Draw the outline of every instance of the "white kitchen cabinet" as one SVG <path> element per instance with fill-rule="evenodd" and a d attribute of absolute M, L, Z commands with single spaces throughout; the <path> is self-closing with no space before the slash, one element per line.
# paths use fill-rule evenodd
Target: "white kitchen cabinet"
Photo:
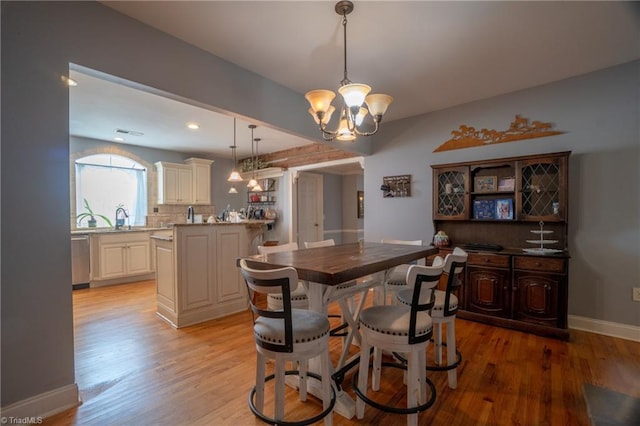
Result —
<path fill-rule="evenodd" d="M 211 176 L 210 167 L 213 161 L 209 160 L 194 158 L 186 159 L 186 164 L 159 162 L 155 163 L 157 171 L 158 183 L 158 204 L 164 204 L 185 205 L 189 204 L 200 205 L 211 205 Z"/>
<path fill-rule="evenodd" d="M 157 162 L 156 165 L 158 176 L 158 204 L 191 204 L 193 200 L 193 171 L 191 166 L 189 165 L 161 162 Z"/>
<path fill-rule="evenodd" d="M 193 200 L 192 204 L 201 205 L 211 205 L 211 165 L 214 161 L 195 158 L 190 158 L 184 161 L 192 167 L 193 179 Z"/>
<path fill-rule="evenodd" d="M 125 277 L 144 275 L 152 272 L 149 233 L 147 232 L 133 232 L 129 233 L 116 233 L 98 236 L 97 248 L 98 256 L 92 260 L 93 269 L 92 276 L 92 281 L 97 280 L 110 280 Z"/>
<path fill-rule="evenodd" d="M 248 305 L 248 297 L 243 278 L 236 264 L 237 259 L 248 255 L 249 251 L 251 230 L 245 225 L 219 224 L 215 225 L 178 225 L 174 227 L 173 241 L 157 239 L 155 244 L 156 252 L 157 314 L 177 328 L 198 323 L 247 309 Z"/>

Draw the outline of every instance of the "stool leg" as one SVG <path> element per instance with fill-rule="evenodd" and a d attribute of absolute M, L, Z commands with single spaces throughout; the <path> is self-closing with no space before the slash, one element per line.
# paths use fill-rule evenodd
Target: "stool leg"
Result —
<path fill-rule="evenodd" d="M 421 405 L 426 403 L 426 387 L 427 389 L 426 380 L 426 354 L 428 346 L 428 341 L 424 350 L 419 352 L 418 355 L 418 359 L 419 363 L 418 368 L 418 378 L 420 383 L 419 404 Z"/>
<path fill-rule="evenodd" d="M 321 369 L 322 373 L 322 388 L 323 410 L 327 410 L 331 403 L 331 383 L 330 362 L 328 348 L 321 354 L 321 361 L 322 365 Z M 331 411 L 324 419 L 324 426 L 331 426 L 333 423 L 333 414 Z M 307 362 L 304 363 L 306 366 Z"/>
<path fill-rule="evenodd" d="M 455 329 L 455 317 L 451 317 L 451 320 L 447 322 L 446 328 L 447 336 L 446 343 L 447 341 L 447 365 L 453 365 L 456 361 L 456 352 Z M 448 378 L 449 386 L 452 390 L 457 388 L 457 368 L 448 370 Z"/>
<path fill-rule="evenodd" d="M 379 391 L 380 387 L 381 366 L 382 360 L 382 351 L 380 348 L 374 347 L 373 371 L 372 372 L 372 390 Z"/>
<path fill-rule="evenodd" d="M 407 366 L 408 373 L 407 386 L 407 408 L 415 407 L 417 404 L 419 389 L 419 375 L 424 374 L 424 371 L 418 371 L 419 364 L 417 351 L 411 350 L 407 355 L 408 359 Z M 417 421 L 418 413 L 407 415 L 407 426 L 417 426 Z"/>
<path fill-rule="evenodd" d="M 259 412 L 264 412 L 264 397 L 265 375 L 266 358 L 261 354 L 257 351 L 256 374 L 256 384 L 255 405 Z"/>
<path fill-rule="evenodd" d="M 300 401 L 307 401 L 307 382 L 308 376 L 307 377 L 308 366 L 308 360 L 303 360 L 298 362 L 299 378 L 299 395 Z"/>
<path fill-rule="evenodd" d="M 434 322 L 435 328 L 434 326 L 433 334 L 435 346 L 434 351 L 434 360 L 437 365 L 442 365 L 442 324 L 439 322 Z"/>
<path fill-rule="evenodd" d="M 359 368 L 358 387 L 363 394 L 366 394 L 367 390 L 368 374 L 369 374 L 370 346 L 367 341 L 366 336 L 363 334 L 361 338 L 361 351 Z M 364 416 L 365 403 L 361 398 L 356 398 L 356 417 L 361 420 Z"/>
<path fill-rule="evenodd" d="M 285 382 L 285 362 L 284 358 L 280 357 L 276 357 L 274 375 L 275 373 L 275 405 L 274 416 L 276 420 L 284 420 L 284 400 L 285 390 L 284 386 Z"/>

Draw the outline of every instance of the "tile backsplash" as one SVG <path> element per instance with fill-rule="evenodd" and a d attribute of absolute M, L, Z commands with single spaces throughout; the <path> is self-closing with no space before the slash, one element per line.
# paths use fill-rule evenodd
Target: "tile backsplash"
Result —
<path fill-rule="evenodd" d="M 184 205 L 157 205 L 152 208 L 157 208 L 158 212 L 153 212 L 147 215 L 146 226 L 149 227 L 164 227 L 170 224 L 181 224 L 187 222 L 187 210 L 188 206 Z M 216 216 L 216 210 L 214 205 L 193 205 L 194 211 L 196 215 L 202 215 L 204 222 L 211 215 Z"/>

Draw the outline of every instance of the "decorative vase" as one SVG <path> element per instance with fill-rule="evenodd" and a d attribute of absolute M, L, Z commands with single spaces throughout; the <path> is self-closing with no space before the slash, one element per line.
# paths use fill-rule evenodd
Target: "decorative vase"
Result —
<path fill-rule="evenodd" d="M 449 246 L 450 242 L 449 238 L 445 232 L 441 230 L 434 235 L 433 240 L 433 245 L 436 247 L 444 247 Z"/>

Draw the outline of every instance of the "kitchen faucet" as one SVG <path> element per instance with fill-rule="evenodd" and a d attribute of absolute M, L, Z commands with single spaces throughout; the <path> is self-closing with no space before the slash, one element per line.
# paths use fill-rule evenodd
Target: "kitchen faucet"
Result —
<path fill-rule="evenodd" d="M 194 223 L 195 221 L 195 217 L 194 210 L 193 206 L 189 206 L 187 210 L 187 221 L 191 223 Z"/>
<path fill-rule="evenodd" d="M 123 207 L 118 207 L 115 212 L 115 229 L 117 230 L 121 229 L 124 225 L 124 221 L 129 217 L 126 211 Z M 121 212 L 123 216 L 124 214 L 124 217 L 120 219 L 119 216 Z M 130 226 L 129 224 L 129 228 L 130 230 Z"/>

